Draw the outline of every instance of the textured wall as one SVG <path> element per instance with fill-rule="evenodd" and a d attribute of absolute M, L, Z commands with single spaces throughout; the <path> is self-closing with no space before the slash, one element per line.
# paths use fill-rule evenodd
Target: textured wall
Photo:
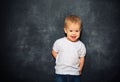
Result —
<path fill-rule="evenodd" d="M 1 67 L 0 69 L 2 77 L 1 78 L 1 82 L 11 82 L 9 81 L 16 82 L 54 82 L 54 60 L 52 56 L 51 55 L 52 46 L 54 41 L 59 38 L 64 36 L 63 27 L 64 22 L 64 18 L 68 15 L 73 14 L 81 16 L 81 17 L 83 21 L 83 28 L 81 39 L 86 46 L 87 50 L 86 59 L 82 77 L 82 82 L 117 82 L 119 73 L 120 71 L 119 60 L 120 56 L 119 51 L 120 41 L 119 37 L 120 31 L 120 25 L 119 21 L 120 17 L 120 12 L 119 3 L 115 0 L 9 0 L 11 1 L 4 0 L 1 4 L 1 16 L 0 37 L 1 35 L 0 44 L 0 48 L 1 52 L 0 57 Z"/>

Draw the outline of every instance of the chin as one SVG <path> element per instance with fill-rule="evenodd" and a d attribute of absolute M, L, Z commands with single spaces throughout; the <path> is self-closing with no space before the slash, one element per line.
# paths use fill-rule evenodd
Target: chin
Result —
<path fill-rule="evenodd" d="M 74 40 L 70 40 L 73 42 L 79 41 L 76 39 Z"/>

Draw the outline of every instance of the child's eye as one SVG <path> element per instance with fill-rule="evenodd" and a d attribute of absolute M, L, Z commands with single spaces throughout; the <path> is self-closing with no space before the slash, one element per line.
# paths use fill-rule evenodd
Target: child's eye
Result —
<path fill-rule="evenodd" d="M 76 32 L 79 32 L 79 30 L 76 30 Z"/>
<path fill-rule="evenodd" d="M 72 30 L 68 30 L 71 32 L 72 32 Z"/>

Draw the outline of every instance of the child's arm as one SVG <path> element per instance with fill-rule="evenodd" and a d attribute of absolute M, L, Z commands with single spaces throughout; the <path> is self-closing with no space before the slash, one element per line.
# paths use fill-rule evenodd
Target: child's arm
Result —
<path fill-rule="evenodd" d="M 82 74 L 82 70 L 84 65 L 85 58 L 84 57 L 80 57 L 80 76 Z"/>
<path fill-rule="evenodd" d="M 58 53 L 56 51 L 52 50 L 52 54 L 55 59 L 56 59 Z"/>

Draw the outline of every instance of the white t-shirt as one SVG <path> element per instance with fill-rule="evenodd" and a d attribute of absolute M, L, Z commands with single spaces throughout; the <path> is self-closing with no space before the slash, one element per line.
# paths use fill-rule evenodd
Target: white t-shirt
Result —
<path fill-rule="evenodd" d="M 70 41 L 65 37 L 63 38 L 59 38 L 61 39 L 56 40 L 53 46 L 53 50 L 57 52 L 58 52 L 56 59 L 55 72 L 56 74 L 60 74 L 67 75 L 65 74 L 72 75 L 79 75 L 80 67 L 79 68 L 80 61 L 80 57 L 84 57 L 86 53 L 86 49 L 85 46 L 80 40 L 76 42 L 72 42 Z"/>

